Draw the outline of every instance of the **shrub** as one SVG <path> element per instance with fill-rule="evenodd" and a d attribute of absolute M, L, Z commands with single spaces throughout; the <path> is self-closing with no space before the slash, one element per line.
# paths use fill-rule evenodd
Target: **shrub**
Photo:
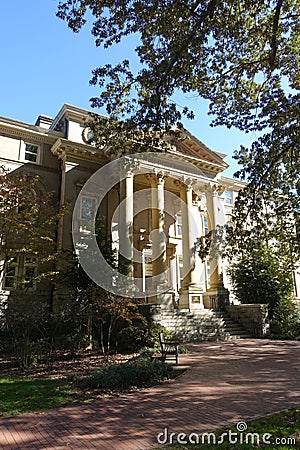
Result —
<path fill-rule="evenodd" d="M 144 347 L 159 348 L 159 334 L 162 330 L 167 338 L 171 337 L 170 336 L 170 332 L 166 328 L 161 325 L 156 323 L 146 324 L 142 323 L 138 326 L 131 326 L 124 328 L 119 332 L 118 339 L 118 350 L 121 352 L 129 352 L 129 353 L 137 351 Z"/>
<path fill-rule="evenodd" d="M 77 380 L 78 386 L 82 389 L 127 389 L 131 387 L 147 387 L 156 384 L 165 378 L 169 379 L 174 377 L 174 371 L 173 367 L 165 363 L 159 362 L 153 362 L 146 358 L 138 358 L 137 360 L 128 362 L 120 365 L 113 365 L 105 367 L 87 377 Z"/>
<path fill-rule="evenodd" d="M 276 314 L 275 312 L 280 306 L 281 302 L 284 302 L 291 297 L 293 288 L 291 272 L 279 255 L 262 244 L 257 243 L 256 246 L 249 250 L 232 263 L 229 271 L 233 284 L 234 293 L 239 301 L 244 304 L 259 303 L 268 304 L 271 319 Z"/>
<path fill-rule="evenodd" d="M 300 340 L 300 321 L 299 312 L 291 301 L 287 300 L 282 302 L 275 311 L 273 318 L 270 322 L 270 337 L 277 339 L 293 339 Z"/>
<path fill-rule="evenodd" d="M 154 355 L 159 352 L 159 348 L 157 347 L 151 348 L 153 347 L 146 347 L 148 346 L 144 347 L 140 350 L 140 356 L 142 357 L 149 358 L 153 356 Z"/>
<path fill-rule="evenodd" d="M 181 354 L 187 354 L 189 352 L 188 348 L 183 345 L 179 345 L 178 348 L 178 353 Z"/>

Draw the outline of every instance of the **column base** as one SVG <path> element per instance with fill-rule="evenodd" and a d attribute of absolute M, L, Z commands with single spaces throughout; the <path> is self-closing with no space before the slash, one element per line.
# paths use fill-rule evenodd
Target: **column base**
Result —
<path fill-rule="evenodd" d="M 199 286 L 191 285 L 193 286 L 189 286 L 181 288 L 179 292 L 179 309 L 187 309 L 191 311 L 195 310 L 204 309 L 203 298 L 203 290 Z"/>
<path fill-rule="evenodd" d="M 204 308 L 211 309 L 219 310 L 220 309 L 225 309 L 225 308 L 229 303 L 229 291 L 222 285 L 220 286 L 213 286 L 208 289 L 203 295 L 203 298 Z"/>

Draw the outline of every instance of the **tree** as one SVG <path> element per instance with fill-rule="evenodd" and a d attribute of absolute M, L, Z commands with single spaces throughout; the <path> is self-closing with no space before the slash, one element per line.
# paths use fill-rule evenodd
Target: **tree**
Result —
<path fill-rule="evenodd" d="M 136 35 L 138 44 L 135 50 L 140 62 L 140 68 L 134 72 L 127 59 L 114 66 L 109 64 L 95 69 L 90 83 L 101 88 L 100 96 L 91 99 L 93 107 L 105 107 L 110 119 L 94 115 L 91 124 L 96 144 L 108 151 L 122 152 L 161 148 L 163 135 L 182 128 L 182 117 L 194 118 L 194 113 L 185 106 L 181 109 L 172 99 L 177 90 L 197 95 L 209 101 L 209 113 L 214 115 L 212 126 L 224 125 L 237 128 L 245 132 L 256 131 L 262 135 L 249 149 L 241 148 L 236 154 L 236 158 L 243 168 L 237 175 L 249 182 L 249 186 L 241 193 L 235 218 L 236 222 L 235 233 L 243 236 L 245 219 L 259 221 L 263 217 L 261 209 L 262 197 L 265 205 L 274 206 L 280 222 L 288 213 L 290 222 L 281 240 L 287 239 L 296 243 L 293 251 L 299 259 L 299 193 L 300 187 L 299 122 L 300 103 L 299 46 L 300 38 L 299 25 L 300 5 L 299 0 L 231 0 L 226 2 L 219 0 L 133 0 L 129 1 L 79 0 L 59 1 L 57 16 L 67 21 L 72 31 L 77 32 L 85 25 L 87 12 L 95 18 L 91 29 L 97 46 L 109 47 L 132 34 Z"/>
<path fill-rule="evenodd" d="M 68 289 L 68 298 L 71 298 L 70 307 L 73 311 L 70 316 L 77 316 L 84 321 L 83 327 L 88 337 L 88 345 L 87 349 L 93 349 L 94 337 L 98 337 L 103 354 L 109 355 L 111 351 L 114 335 L 119 324 L 124 323 L 131 324 L 133 319 L 138 318 L 142 318 L 138 311 L 136 300 L 129 296 L 125 297 L 118 296 L 105 290 L 90 279 L 79 263 L 80 249 L 76 249 L 76 252 L 65 251 L 62 255 L 64 264 L 62 272 L 59 276 L 59 283 L 64 289 Z M 107 233 L 104 218 L 97 214 L 95 224 L 95 231 L 99 247 L 105 259 L 115 270 L 118 266 L 116 257 L 116 253 L 113 249 L 111 240 Z M 62 313 L 66 318 L 66 304 L 62 301 Z M 89 245 L 89 240 L 91 236 L 87 233 L 85 237 L 84 244 Z M 94 258 L 93 251 L 89 250 L 89 258 Z M 125 263 L 120 269 L 126 271 Z M 114 346 L 117 347 L 116 341 Z"/>
<path fill-rule="evenodd" d="M 243 304 L 261 303 L 269 305 L 269 315 L 272 320 L 274 314 L 282 303 L 291 300 L 293 289 L 292 276 L 288 262 L 282 257 L 281 252 L 267 246 L 263 242 L 255 241 L 251 248 L 239 255 L 230 265 L 230 273 L 233 284 L 233 290 L 238 300 Z"/>
<path fill-rule="evenodd" d="M 51 277 L 49 270 L 49 263 L 55 258 L 56 242 L 56 225 L 59 215 L 55 199 L 51 192 L 43 192 L 39 177 L 30 175 L 22 171 L 11 172 L 1 166 L 0 171 L 0 253 L 1 257 L 0 276 L 2 281 L 5 275 L 12 278 L 9 282 L 20 288 L 26 288 L 46 277 Z M 34 260 L 38 270 L 17 270 L 8 274 L 9 268 L 15 266 L 22 257 L 23 266 L 27 259 Z"/>
<path fill-rule="evenodd" d="M 39 177 L 26 173 L 21 169 L 13 171 L 0 167 L 0 270 L 2 289 L 10 291 L 5 301 L 1 297 L 0 312 L 0 329 L 2 341 L 7 343 L 7 347 L 13 346 L 13 351 L 18 355 L 21 365 L 26 366 L 32 362 L 32 358 L 42 351 L 45 351 L 47 324 L 52 301 L 47 280 L 51 282 L 55 274 L 56 240 L 56 227 L 58 219 L 63 212 L 58 213 L 56 200 L 51 192 L 43 192 L 43 186 Z M 40 288 L 43 282 L 47 283 L 46 288 Z M 40 283 L 39 290 L 34 288 Z"/>

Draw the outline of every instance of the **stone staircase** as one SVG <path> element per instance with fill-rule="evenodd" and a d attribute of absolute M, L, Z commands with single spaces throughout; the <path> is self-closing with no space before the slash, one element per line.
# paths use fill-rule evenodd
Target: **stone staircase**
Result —
<path fill-rule="evenodd" d="M 167 328 L 171 333 L 172 337 L 181 342 L 204 341 L 233 340 L 253 337 L 248 332 L 243 329 L 241 325 L 236 322 L 224 311 L 216 311 L 208 309 L 204 309 L 196 312 L 192 312 L 183 310 L 161 310 L 159 314 L 152 316 L 152 320 L 159 323 Z"/>

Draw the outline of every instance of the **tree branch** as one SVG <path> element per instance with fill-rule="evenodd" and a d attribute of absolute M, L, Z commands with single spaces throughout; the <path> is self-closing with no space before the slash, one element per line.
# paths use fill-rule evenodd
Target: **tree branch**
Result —
<path fill-rule="evenodd" d="M 270 63 L 270 69 L 274 68 L 277 51 L 278 48 L 277 43 L 277 35 L 279 23 L 280 13 L 282 7 L 283 1 L 284 0 L 278 0 L 275 10 L 274 19 L 273 18 L 272 34 L 270 44 L 271 47 L 270 52 L 269 65 Z"/>

